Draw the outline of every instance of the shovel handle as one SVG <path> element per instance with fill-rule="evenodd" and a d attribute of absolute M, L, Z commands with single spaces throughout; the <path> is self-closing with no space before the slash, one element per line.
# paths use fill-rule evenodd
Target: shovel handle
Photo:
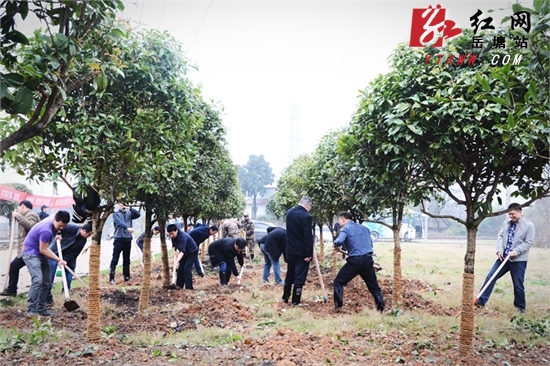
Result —
<path fill-rule="evenodd" d="M 327 296 L 323 280 L 321 271 L 320 270 L 319 262 L 318 259 L 315 247 L 313 249 L 313 257 L 314 259 L 317 272 L 320 282 L 321 287 L 323 292 L 323 298 L 324 300 L 328 299 Z"/>
<path fill-rule="evenodd" d="M 244 272 L 245 265 L 244 264 L 241 268 L 241 269 L 238 279 L 237 283 L 239 286 Z"/>
<path fill-rule="evenodd" d="M 70 300 L 69 292 L 67 283 L 66 274 L 64 270 L 62 268 L 61 273 L 62 271 L 62 277 L 63 283 L 64 293 L 66 300 Z M 58 256 L 60 259 L 61 260 L 63 260 L 62 253 L 61 244 L 59 239 L 56 240 L 57 244 Z"/>
<path fill-rule="evenodd" d="M 510 256 L 509 254 L 505 257 L 500 265 L 490 278 L 485 284 L 480 291 L 474 300 L 474 305 L 476 304 L 478 299 L 482 295 L 498 274 L 508 260 Z"/>
<path fill-rule="evenodd" d="M 68 266 L 64 266 L 65 269 L 70 273 L 86 288 L 88 288 L 87 284 L 69 267 Z M 62 268 L 61 268 L 62 270 L 64 269 Z"/>
<path fill-rule="evenodd" d="M 11 229 L 10 233 L 9 246 L 8 263 L 7 263 L 5 279 L 4 284 L 4 288 L 7 288 L 8 284 L 9 272 L 9 268 L 11 263 L 12 257 L 13 245 L 15 234 L 15 230 L 16 222 L 14 218 L 12 216 L 11 223 Z"/>

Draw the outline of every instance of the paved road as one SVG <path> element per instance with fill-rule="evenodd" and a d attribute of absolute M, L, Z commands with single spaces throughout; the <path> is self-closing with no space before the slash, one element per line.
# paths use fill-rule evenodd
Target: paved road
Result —
<path fill-rule="evenodd" d="M 100 268 L 101 270 L 108 269 L 111 261 L 113 248 L 113 240 L 103 240 L 101 246 L 101 255 Z M 4 284 L 6 281 L 6 277 L 9 266 L 8 260 L 9 250 L 5 250 L 0 252 L 0 291 L 4 289 Z M 89 252 L 81 254 L 77 259 L 76 272 L 79 276 L 85 276 L 88 274 L 89 262 Z M 18 287 L 18 293 L 27 293 L 31 282 L 29 273 L 26 267 L 25 267 L 20 270 L 20 277 Z M 152 238 L 152 253 L 155 254 L 160 253 L 160 238 Z M 131 261 L 139 259 L 137 246 L 133 245 L 131 253 Z M 63 278 L 59 277 L 55 277 L 55 282 L 61 282 Z M 122 254 L 119 260 L 119 265 L 122 265 Z M 117 274 L 121 273 L 121 271 L 117 270 Z M 14 249 L 14 254 L 16 253 Z"/>

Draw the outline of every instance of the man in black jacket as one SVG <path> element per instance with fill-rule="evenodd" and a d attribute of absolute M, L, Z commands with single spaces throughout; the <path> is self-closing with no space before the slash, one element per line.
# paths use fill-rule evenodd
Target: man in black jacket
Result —
<path fill-rule="evenodd" d="M 176 286 L 179 288 L 184 288 L 193 290 L 192 277 L 192 270 L 194 262 L 198 255 L 198 246 L 190 235 L 182 230 L 177 228 L 176 224 L 169 224 L 167 228 L 168 235 L 171 239 L 174 250 L 179 252 L 174 260 L 174 268 L 177 268 L 177 275 Z"/>
<path fill-rule="evenodd" d="M 286 239 L 286 249 L 287 271 L 284 286 L 284 292 L 282 298 L 285 303 L 287 303 L 292 292 L 292 305 L 299 305 L 301 301 L 302 289 L 306 281 L 309 266 L 313 256 L 313 233 L 312 218 L 309 212 L 312 206 L 312 199 L 304 195 L 301 199 L 298 205 L 287 211 L 286 218 L 286 228 L 287 232 Z"/>
<path fill-rule="evenodd" d="M 242 238 L 233 238 L 227 237 L 215 241 L 210 244 L 208 248 L 208 252 L 212 266 L 214 267 L 219 266 L 219 274 L 220 284 L 223 286 L 228 285 L 232 272 L 235 277 L 239 275 L 234 259 L 236 256 L 242 268 L 244 260 L 242 253 L 246 246 L 246 240 Z"/>

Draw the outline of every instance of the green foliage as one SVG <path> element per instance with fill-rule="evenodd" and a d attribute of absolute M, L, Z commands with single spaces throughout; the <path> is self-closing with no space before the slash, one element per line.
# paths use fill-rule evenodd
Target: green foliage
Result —
<path fill-rule="evenodd" d="M 0 353 L 11 352 L 21 349 L 26 349 L 36 345 L 41 344 L 47 341 L 54 341 L 58 339 L 58 332 L 54 331 L 50 319 L 46 322 L 42 323 L 39 317 L 34 317 L 33 320 L 32 331 L 25 333 L 20 333 L 15 330 L 12 334 L 8 334 L 4 337 L 0 337 Z"/>
<path fill-rule="evenodd" d="M 256 200 L 258 195 L 263 195 L 266 191 L 265 186 L 272 183 L 275 178 L 270 165 L 265 159 L 263 155 L 249 155 L 248 163 L 238 168 L 238 178 L 241 191 L 246 195 L 253 198 L 253 207 L 252 218 L 256 218 L 257 211 Z"/>
<path fill-rule="evenodd" d="M 514 315 L 510 321 L 515 328 L 522 331 L 526 332 L 531 333 L 530 339 L 536 339 L 540 337 L 546 338 L 550 340 L 550 317 L 546 317 L 541 319 L 532 320 L 524 318 L 523 315 Z"/>
<path fill-rule="evenodd" d="M 0 97 L 2 109 L 9 114 L 4 120 L 0 134 L 0 154 L 18 143 L 35 137 L 41 134 L 60 110 L 67 96 L 113 65 L 109 62 L 105 62 L 100 66 L 100 59 L 105 52 L 105 45 L 118 38 L 120 32 L 113 23 L 116 16 L 116 11 L 124 8 L 122 1 L 60 1 L 45 0 L 32 2 L 22 1 L 2 1 L 2 6 L 5 10 L 0 37 L 0 64 L 2 68 L 0 75 Z M 45 30 L 37 29 L 31 39 L 17 30 L 19 23 L 36 21 L 38 17 Z M 8 158 L 15 159 L 12 153 Z"/>
<path fill-rule="evenodd" d="M 0 216 L 4 216 L 9 220 L 11 220 L 13 211 L 17 209 L 19 201 L 10 201 L 0 200 Z M 26 185 L 18 183 L 4 183 L 3 185 L 18 191 L 27 193 L 32 194 L 32 190 L 29 189 Z"/>

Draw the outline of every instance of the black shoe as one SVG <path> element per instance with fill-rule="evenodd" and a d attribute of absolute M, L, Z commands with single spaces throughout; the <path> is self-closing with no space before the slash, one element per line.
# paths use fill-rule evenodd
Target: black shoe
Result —
<path fill-rule="evenodd" d="M 4 296 L 15 297 L 18 295 L 16 294 L 18 293 L 9 291 L 6 289 L 0 293 L 0 296 Z"/>
<path fill-rule="evenodd" d="M 50 301 L 46 301 L 46 308 L 52 308 L 54 305 L 54 300 L 48 300 Z"/>
<path fill-rule="evenodd" d="M 124 280 L 126 282 L 130 282 L 131 280 L 131 278 L 129 277 L 125 277 Z"/>
<path fill-rule="evenodd" d="M 44 316 L 51 317 L 53 314 L 47 310 L 42 311 L 38 312 L 39 315 Z"/>

